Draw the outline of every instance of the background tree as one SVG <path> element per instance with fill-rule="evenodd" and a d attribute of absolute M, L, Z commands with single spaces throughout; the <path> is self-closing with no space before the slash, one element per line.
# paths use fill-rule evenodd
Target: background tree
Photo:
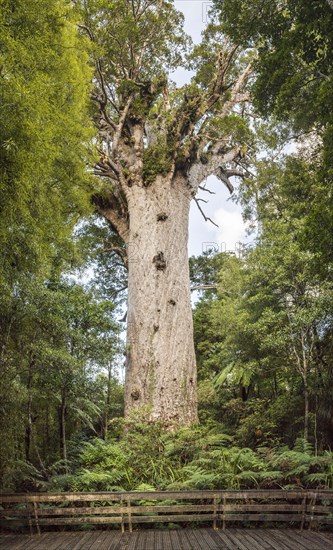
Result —
<path fill-rule="evenodd" d="M 23 460 L 36 465 L 44 476 L 48 477 L 48 467 L 60 458 L 67 462 L 68 456 L 68 442 L 75 434 L 100 433 L 105 427 L 106 394 L 114 387 L 114 374 L 111 370 L 110 359 L 119 352 L 118 329 L 113 317 L 113 304 L 108 301 L 97 300 L 92 294 L 76 283 L 50 282 L 26 285 L 20 294 L 16 296 L 15 313 L 4 359 L 3 378 L 1 387 L 2 409 L 0 428 L 4 443 L 0 455 L 0 468 L 1 478 L 9 475 L 16 460 Z M 108 377 L 97 380 L 108 367 Z M 107 409 L 113 409 L 110 396 Z"/>
<path fill-rule="evenodd" d="M 160 419 L 169 424 L 188 424 L 197 420 L 196 391 L 196 370 L 193 341 L 187 250 L 189 206 L 200 185 L 209 175 L 214 174 L 230 188 L 229 176 L 241 174 L 234 162 L 244 154 L 244 141 L 250 139 L 244 104 L 249 97 L 243 92 L 251 71 L 249 62 L 226 38 L 219 27 L 209 26 L 200 46 L 192 50 L 187 66 L 197 71 L 190 84 L 178 89 L 169 80 L 168 74 L 182 63 L 189 41 L 182 30 L 183 16 L 168 2 L 132 2 L 120 0 L 113 4 L 92 0 L 81 3 L 85 23 L 82 28 L 92 40 L 96 70 L 96 87 L 95 98 L 98 108 L 96 119 L 100 137 L 100 159 L 94 172 L 102 178 L 93 199 L 101 214 L 105 216 L 125 242 L 128 249 L 128 301 L 127 362 L 125 390 L 125 406 L 126 416 L 133 409 L 149 407 L 151 419 Z"/>
<path fill-rule="evenodd" d="M 251 90 L 254 104 L 260 115 L 266 118 L 272 116 L 276 119 L 292 126 L 294 142 L 302 136 L 312 147 L 308 153 L 316 165 L 317 175 L 317 184 L 311 197 L 312 203 L 311 214 L 307 214 L 307 246 L 313 253 L 320 254 L 324 277 L 329 276 L 332 259 L 333 207 L 332 200 L 332 184 L 333 166 L 332 162 L 333 124 L 332 106 L 333 102 L 333 13 L 330 2 L 319 0 L 308 2 L 304 0 L 289 0 L 285 2 L 265 0 L 252 0 L 248 2 L 241 0 L 216 0 L 215 5 L 225 30 L 232 39 L 246 47 L 256 50 L 258 55 L 254 65 L 254 78 Z"/>
<path fill-rule="evenodd" d="M 2 126 L 0 135 L 1 213 L 0 237 L 1 241 L 1 274 L 2 296 L 9 294 L 20 274 L 47 272 L 49 265 L 58 254 L 59 248 L 63 246 L 61 255 L 72 254 L 71 232 L 79 213 L 87 210 L 89 198 L 86 170 L 88 155 L 87 146 L 93 135 L 88 110 L 88 95 L 90 74 L 86 45 L 80 41 L 75 27 L 76 19 L 75 13 L 67 2 L 52 0 L 46 5 L 41 1 L 20 0 L 14 4 L 8 0 L 1 0 L 1 64 L 0 85 Z"/>
<path fill-rule="evenodd" d="M 65 283 L 61 275 L 76 264 L 78 247 L 72 235 L 73 229 L 81 215 L 90 212 L 91 179 L 86 168 L 93 158 L 88 151 L 94 134 L 89 113 L 89 95 L 92 73 L 89 67 L 88 42 L 77 34 L 77 14 L 69 2 L 56 0 L 50 2 L 23 0 L 14 3 L 8 0 L 1 0 L 0 31 L 0 92 L 1 96 L 0 171 L 1 212 L 0 221 L 0 370 L 0 433 L 1 437 L 0 464 L 1 487 L 12 476 L 17 464 L 16 473 L 37 466 L 42 473 L 61 456 L 66 458 L 67 442 L 75 432 L 99 428 L 101 412 L 94 403 L 104 396 L 105 386 L 98 389 L 94 379 L 94 370 L 103 370 L 103 348 L 108 352 L 108 362 L 115 351 L 116 327 L 112 312 L 113 306 L 97 298 L 78 285 Z"/>
<path fill-rule="evenodd" d="M 241 441 L 255 443 L 257 431 L 260 444 L 263 437 L 286 437 L 285 441 L 290 444 L 302 425 L 304 438 L 321 447 L 328 443 L 332 416 L 330 411 L 331 393 L 331 308 L 332 286 L 329 276 L 325 280 L 317 255 L 307 248 L 307 227 L 312 205 L 310 198 L 315 191 L 318 179 L 316 164 L 304 159 L 309 157 L 304 150 L 301 156 L 293 155 L 281 160 L 263 159 L 258 162 L 256 178 L 247 181 L 244 189 L 243 200 L 260 223 L 260 230 L 256 245 L 242 260 L 222 255 L 217 294 L 204 296 L 196 305 L 194 317 L 195 338 L 200 378 L 204 381 L 205 393 L 201 395 L 206 399 L 209 394 L 206 381 L 216 381 L 210 391 L 212 399 L 216 400 L 216 385 L 222 393 L 219 398 L 222 409 L 215 418 L 228 423 L 228 418 Z M 283 428 L 286 420 L 285 412 L 293 407 L 295 423 Z M 216 415 L 216 403 L 211 411 Z M 252 429 L 253 439 L 249 438 Z M 303 413 L 300 405 L 303 401 Z"/>

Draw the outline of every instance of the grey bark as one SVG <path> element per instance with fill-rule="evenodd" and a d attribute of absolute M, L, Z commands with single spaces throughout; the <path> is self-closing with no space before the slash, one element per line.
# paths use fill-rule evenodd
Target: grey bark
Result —
<path fill-rule="evenodd" d="M 128 261 L 129 275 L 128 302 L 127 361 L 125 388 L 125 417 L 131 416 L 133 410 L 141 410 L 149 420 L 159 420 L 171 427 L 180 423 L 184 425 L 197 421 L 196 382 L 196 364 L 193 340 L 193 328 L 189 282 L 188 253 L 188 222 L 191 192 L 185 178 L 171 181 L 166 178 L 158 177 L 152 186 L 147 188 L 135 186 L 129 196 L 130 225 L 128 247 Z"/>

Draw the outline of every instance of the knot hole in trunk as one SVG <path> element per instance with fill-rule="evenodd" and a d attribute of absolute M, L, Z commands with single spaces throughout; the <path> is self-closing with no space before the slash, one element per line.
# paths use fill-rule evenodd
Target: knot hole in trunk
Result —
<path fill-rule="evenodd" d="M 161 221 L 163 222 L 167 220 L 168 216 L 165 212 L 160 212 L 157 216 L 157 221 Z"/>
<path fill-rule="evenodd" d="M 166 261 L 164 257 L 164 255 L 162 251 L 161 250 L 158 254 L 154 256 L 153 261 L 157 270 L 162 270 L 163 272 L 166 268 Z"/>
<path fill-rule="evenodd" d="M 134 401 L 137 401 L 139 399 L 140 395 L 140 391 L 136 388 L 131 392 L 131 396 Z"/>

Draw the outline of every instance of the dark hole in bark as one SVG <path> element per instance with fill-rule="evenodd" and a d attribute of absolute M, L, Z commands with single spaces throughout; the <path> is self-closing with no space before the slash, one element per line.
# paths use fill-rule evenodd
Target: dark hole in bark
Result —
<path fill-rule="evenodd" d="M 134 401 L 138 400 L 140 396 L 140 393 L 138 389 L 134 389 L 131 393 L 131 396 Z"/>
<path fill-rule="evenodd" d="M 177 380 L 177 378 L 173 378 L 173 381 L 176 382 Z"/>
<path fill-rule="evenodd" d="M 159 325 L 155 324 L 154 323 L 154 327 L 152 328 L 154 328 L 154 332 L 157 332 L 159 329 Z"/>
<path fill-rule="evenodd" d="M 176 305 L 176 301 L 172 299 L 171 300 L 170 298 L 169 303 L 174 306 Z"/>
<path fill-rule="evenodd" d="M 157 312 L 160 313 L 161 311 L 161 309 L 157 309 Z"/>
<path fill-rule="evenodd" d="M 189 380 L 190 384 L 193 384 L 193 380 L 191 377 Z"/>
<path fill-rule="evenodd" d="M 155 255 L 153 259 L 153 263 L 155 264 L 157 270 L 162 270 L 163 272 L 166 268 L 166 261 L 164 257 L 164 255 L 162 251 L 161 251 L 156 255 Z"/>
<path fill-rule="evenodd" d="M 157 216 L 157 221 L 162 221 L 162 222 L 166 220 L 168 217 L 168 215 L 164 212 L 160 212 Z"/>

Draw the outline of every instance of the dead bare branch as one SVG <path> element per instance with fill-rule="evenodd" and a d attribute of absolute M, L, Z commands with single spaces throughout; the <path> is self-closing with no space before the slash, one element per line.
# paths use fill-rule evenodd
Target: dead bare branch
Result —
<path fill-rule="evenodd" d="M 211 222 L 214 226 L 219 227 L 211 218 L 206 216 L 199 203 L 199 200 L 201 200 L 194 197 L 195 203 L 196 201 L 197 206 L 205 221 L 207 221 Z M 207 202 L 206 200 L 205 202 Z"/>

